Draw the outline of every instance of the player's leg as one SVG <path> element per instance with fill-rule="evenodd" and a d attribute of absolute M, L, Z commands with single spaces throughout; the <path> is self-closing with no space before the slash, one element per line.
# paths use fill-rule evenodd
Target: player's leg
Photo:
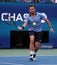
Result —
<path fill-rule="evenodd" d="M 30 35 L 30 45 L 29 48 L 30 46 L 30 51 L 34 51 L 34 35 Z"/>
<path fill-rule="evenodd" d="M 34 32 L 30 32 L 30 46 L 29 44 L 30 50 L 30 60 L 33 60 L 33 55 L 35 54 L 34 47 L 34 38 L 35 40 Z"/>
<path fill-rule="evenodd" d="M 37 34 L 36 32 L 35 38 L 36 36 L 35 41 L 35 47 L 34 50 L 36 54 L 40 46 L 41 40 L 42 32 L 38 32 Z"/>
<path fill-rule="evenodd" d="M 41 33 L 39 34 L 40 33 L 35 33 L 35 45 L 34 49 L 35 53 L 34 55 L 34 59 L 36 59 L 36 54 L 40 46 L 41 38 Z"/>
<path fill-rule="evenodd" d="M 33 59 L 36 60 L 36 54 L 40 46 L 40 42 L 36 41 L 35 43 L 35 47 L 34 48 L 35 54 L 33 55 Z"/>
<path fill-rule="evenodd" d="M 36 41 L 38 42 L 35 42 L 35 48 L 34 49 L 36 54 L 40 46 L 40 42 Z"/>

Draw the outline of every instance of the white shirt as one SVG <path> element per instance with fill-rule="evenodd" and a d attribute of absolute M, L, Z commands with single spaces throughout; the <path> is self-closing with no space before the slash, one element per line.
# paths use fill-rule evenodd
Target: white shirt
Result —
<path fill-rule="evenodd" d="M 55 0 L 55 3 L 57 3 L 57 0 Z"/>
<path fill-rule="evenodd" d="M 57 3 L 57 0 L 51 0 L 53 4 L 54 3 Z"/>

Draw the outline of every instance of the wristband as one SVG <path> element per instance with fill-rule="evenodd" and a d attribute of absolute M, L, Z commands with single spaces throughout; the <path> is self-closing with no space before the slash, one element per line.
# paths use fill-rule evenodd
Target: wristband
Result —
<path fill-rule="evenodd" d="M 23 29 L 26 27 L 22 26 L 22 30 Z"/>

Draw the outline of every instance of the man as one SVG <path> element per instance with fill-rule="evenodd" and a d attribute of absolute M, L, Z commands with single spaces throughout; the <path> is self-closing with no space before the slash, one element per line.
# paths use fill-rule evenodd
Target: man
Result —
<path fill-rule="evenodd" d="M 49 0 L 53 3 L 57 3 L 57 0 Z"/>
<path fill-rule="evenodd" d="M 24 2 L 34 2 L 39 3 L 41 1 L 39 0 L 24 0 Z"/>
<path fill-rule="evenodd" d="M 51 0 L 41 0 L 40 3 L 52 3 Z"/>
<path fill-rule="evenodd" d="M 26 0 L 16 0 L 16 2 L 26 2 Z"/>
<path fill-rule="evenodd" d="M 31 2 L 31 0 L 24 0 L 24 2 Z"/>
<path fill-rule="evenodd" d="M 30 1 L 33 2 L 40 3 L 40 0 L 34 0 Z"/>
<path fill-rule="evenodd" d="M 41 14 L 43 13 L 36 12 L 35 8 L 33 4 L 32 4 L 30 5 L 29 6 L 29 14 L 26 18 L 24 23 L 21 28 L 20 26 L 19 29 L 20 30 L 21 30 L 25 28 L 28 23 L 29 25 L 30 34 L 29 32 L 30 42 L 30 47 L 29 45 L 30 49 L 30 55 L 29 59 L 31 60 L 35 60 L 36 58 L 36 54 L 39 48 L 41 40 L 41 36 L 42 28 L 41 20 L 45 20 L 49 27 L 50 27 L 50 31 L 54 32 L 54 31 L 48 19 L 46 19 L 48 18 L 43 15 Z M 35 46 L 34 44 L 35 42 Z"/>
<path fill-rule="evenodd" d="M 1 2 L 15 2 L 15 0 L 1 0 Z"/>

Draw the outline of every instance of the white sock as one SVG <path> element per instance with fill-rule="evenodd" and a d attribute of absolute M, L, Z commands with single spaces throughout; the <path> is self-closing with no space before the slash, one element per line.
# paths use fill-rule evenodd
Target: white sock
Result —
<path fill-rule="evenodd" d="M 30 54 L 35 54 L 35 51 L 30 51 Z"/>

